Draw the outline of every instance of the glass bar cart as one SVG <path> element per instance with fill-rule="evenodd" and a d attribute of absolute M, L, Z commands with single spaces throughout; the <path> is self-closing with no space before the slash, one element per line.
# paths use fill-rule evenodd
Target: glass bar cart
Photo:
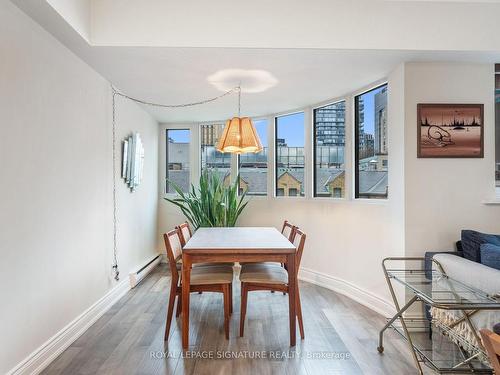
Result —
<path fill-rule="evenodd" d="M 423 374 L 421 364 L 423 363 L 439 374 L 493 374 L 492 369 L 487 365 L 486 354 L 471 317 L 479 311 L 486 310 L 500 310 L 500 300 L 494 298 L 481 291 L 468 286 L 447 276 L 440 264 L 433 259 L 435 267 L 431 270 L 426 271 L 421 268 L 425 259 L 421 257 L 391 257 L 383 260 L 382 265 L 388 286 L 397 312 L 387 323 L 380 332 L 378 349 L 379 353 L 384 353 L 383 336 L 387 328 L 391 327 L 406 340 L 419 373 Z M 448 324 L 444 324 L 435 319 L 419 318 L 408 318 L 403 314 L 418 301 L 429 307 L 458 311 L 456 320 Z M 467 341 L 452 328 L 456 325 L 463 322 L 467 324 L 473 334 L 474 339 Z M 394 289 L 393 281 L 399 283 L 411 297 L 401 307 Z M 389 267 L 401 262 L 405 262 L 403 267 Z M 411 268 L 407 266 L 420 263 L 420 267 Z"/>

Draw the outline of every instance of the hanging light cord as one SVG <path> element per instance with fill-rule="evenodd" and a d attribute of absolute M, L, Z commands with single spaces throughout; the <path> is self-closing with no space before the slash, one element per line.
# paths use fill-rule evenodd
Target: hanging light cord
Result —
<path fill-rule="evenodd" d="M 237 90 L 238 94 L 238 117 L 241 117 L 241 86 L 241 82 L 239 86 L 235 88 Z"/>
<path fill-rule="evenodd" d="M 113 197 L 113 263 L 112 268 L 114 272 L 114 277 L 116 281 L 119 281 L 119 272 L 117 256 L 117 205 L 116 182 L 116 98 L 117 92 L 113 86 L 112 86 L 112 156 L 113 190 L 112 199 Z"/>
<path fill-rule="evenodd" d="M 118 95 L 122 97 L 126 98 L 137 103 L 154 107 L 167 108 L 182 108 L 200 105 L 207 104 L 222 98 L 235 92 L 241 92 L 240 86 L 235 87 L 221 94 L 221 95 L 206 99 L 195 102 L 178 104 L 163 104 L 157 103 L 135 98 L 120 92 L 112 85 L 114 95 Z"/>
<path fill-rule="evenodd" d="M 218 96 L 195 102 L 180 104 L 163 104 L 151 102 L 144 100 L 135 98 L 120 92 L 111 84 L 112 94 L 112 147 L 113 191 L 113 254 L 113 263 L 112 268 L 114 272 L 114 279 L 119 282 L 119 272 L 117 252 L 117 203 L 116 180 L 116 100 L 117 95 L 137 103 L 149 106 L 163 108 L 182 108 L 200 105 L 207 104 L 222 98 L 235 92 L 238 92 L 238 113 L 240 113 L 241 101 L 241 89 L 240 85 L 229 90 Z"/>

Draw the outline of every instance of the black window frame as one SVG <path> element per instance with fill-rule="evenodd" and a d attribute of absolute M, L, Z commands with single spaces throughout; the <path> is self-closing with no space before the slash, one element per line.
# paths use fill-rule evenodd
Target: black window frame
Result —
<path fill-rule="evenodd" d="M 269 195 L 267 183 L 268 179 L 266 177 L 266 190 L 265 194 L 258 194 L 252 193 L 247 190 L 246 194 L 247 196 L 256 197 L 268 197 Z M 252 123 L 253 121 L 255 127 L 255 122 L 260 121 L 266 121 L 266 132 L 268 132 L 269 128 L 269 122 L 267 117 L 263 118 L 264 117 L 258 117 L 254 119 L 252 117 Z M 240 154 L 236 154 L 236 164 L 237 176 L 241 177 L 240 173 L 241 167 Z M 267 147 L 267 150 L 268 154 L 266 158 L 266 164 L 267 176 L 269 173 L 269 139 L 267 139 L 267 146 L 263 146 L 263 148 Z M 243 193 L 239 192 L 239 196 L 243 195 L 241 194 Z M 258 132 L 256 128 L 257 133 L 258 135 Z"/>
<path fill-rule="evenodd" d="M 285 195 L 281 196 L 278 195 L 278 167 L 278 131 L 277 127 L 279 118 L 293 115 L 301 113 L 304 114 L 304 118 L 306 118 L 306 110 L 301 110 L 299 111 L 293 112 L 277 115 L 274 116 L 274 174 L 274 190 L 273 197 L 290 197 Z M 303 127 L 304 147 L 304 151 L 302 157 L 304 161 L 304 181 L 302 181 L 304 191 L 304 195 L 301 195 L 300 188 L 297 196 L 292 198 L 305 198 L 306 194 L 305 180 L 306 160 L 305 154 L 306 138 L 305 134 L 306 126 L 304 121 Z M 298 158 L 297 154 L 295 157 Z"/>
<path fill-rule="evenodd" d="M 312 127 L 313 143 L 312 141 L 313 157 L 312 163 L 313 169 L 312 173 L 313 181 L 313 198 L 326 198 L 341 199 L 345 199 L 345 193 L 343 197 L 335 197 L 332 195 L 328 197 L 324 197 L 317 194 L 317 190 L 316 167 L 316 158 L 317 154 L 316 149 L 316 142 L 317 138 L 316 131 L 316 110 L 322 108 L 339 103 L 344 102 L 344 107 L 347 103 L 345 98 L 334 102 L 324 105 L 317 107 L 312 108 Z M 345 121 L 346 123 L 345 112 L 344 115 L 344 166 L 345 164 L 345 147 L 346 142 L 345 135 Z M 345 185 L 344 190 L 345 192 Z"/>
<path fill-rule="evenodd" d="M 275 116 L 274 119 L 274 190 L 274 194 L 273 192 L 274 197 L 281 197 L 278 194 L 278 167 L 279 169 L 278 162 L 278 128 L 277 130 L 278 122 L 278 116 Z"/>
<path fill-rule="evenodd" d="M 211 126 L 215 127 L 217 126 L 221 128 L 221 134 L 224 129 L 225 125 L 226 124 L 222 123 L 215 122 L 213 123 L 208 123 L 200 124 L 199 129 L 199 140 L 198 144 L 199 158 L 199 172 L 201 176 L 204 172 L 203 163 L 202 140 L 202 127 L 205 126 Z M 229 157 L 229 166 L 228 168 L 230 179 L 232 178 L 231 174 L 232 170 L 231 171 L 232 165 L 232 158 L 231 154 L 228 153 Z M 210 170 L 211 170 L 220 168 L 217 165 L 214 169 L 214 167 L 206 168 Z M 216 148 L 217 144 L 213 144 L 215 145 L 213 146 L 215 150 L 214 152 L 217 152 Z M 205 160 L 206 164 L 207 160 Z"/>
<path fill-rule="evenodd" d="M 385 197 L 381 197 L 371 196 L 363 194 L 362 193 L 360 197 L 359 186 L 359 103 L 358 98 L 366 94 L 379 89 L 386 86 L 388 91 L 388 81 L 370 89 L 362 92 L 358 94 L 353 97 L 354 103 L 354 156 L 354 199 L 369 199 L 384 200 L 388 199 L 388 195 Z"/>
<path fill-rule="evenodd" d="M 168 132 L 171 131 L 180 131 L 184 130 L 189 132 L 189 148 L 193 147 L 192 146 L 191 139 L 191 134 L 192 130 L 188 127 L 184 128 L 166 128 L 165 135 L 166 144 L 165 145 L 165 159 L 166 163 L 165 168 L 165 190 L 164 194 L 176 194 L 176 192 L 169 192 L 169 185 L 167 181 L 169 177 L 169 159 L 168 157 L 169 153 L 169 149 L 168 147 L 169 143 L 169 139 Z M 191 165 L 190 167 L 189 171 L 188 185 L 190 185 L 191 181 Z M 190 160 L 190 153 L 188 153 L 188 157 Z"/>
<path fill-rule="evenodd" d="M 500 175 L 500 112 L 500 104 L 496 100 L 497 91 L 500 87 L 497 82 L 500 80 L 500 63 L 496 63 L 494 69 L 495 67 L 494 82 L 495 87 L 494 96 L 494 100 L 495 122 L 495 169 L 495 194 L 497 198 L 500 198 L 500 185 L 498 184 L 500 180 L 496 178 Z"/>

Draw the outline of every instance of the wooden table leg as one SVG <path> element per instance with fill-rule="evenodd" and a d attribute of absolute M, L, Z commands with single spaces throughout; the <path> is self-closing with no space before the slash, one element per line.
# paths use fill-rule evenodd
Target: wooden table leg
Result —
<path fill-rule="evenodd" d="M 189 341 L 189 317 L 190 281 L 191 261 L 189 255 L 184 253 L 182 257 L 182 321 L 182 346 L 184 350 L 188 349 Z"/>
<path fill-rule="evenodd" d="M 297 277 L 295 268 L 295 253 L 287 255 L 288 285 L 289 304 L 290 336 L 290 346 L 296 346 L 296 299 Z"/>

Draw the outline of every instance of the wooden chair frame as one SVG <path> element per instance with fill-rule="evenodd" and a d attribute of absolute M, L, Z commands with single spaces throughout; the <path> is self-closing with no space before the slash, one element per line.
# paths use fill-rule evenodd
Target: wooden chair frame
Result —
<path fill-rule="evenodd" d="M 480 334 L 489 359 L 495 374 L 500 374 L 500 335 L 497 334 L 487 329 L 481 329 Z"/>
<path fill-rule="evenodd" d="M 284 294 L 289 292 L 288 284 L 257 283 L 247 282 L 241 282 L 241 303 L 240 326 L 240 337 L 243 337 L 244 333 L 244 327 L 246 315 L 248 295 L 248 291 L 282 291 Z M 300 235 L 301 237 L 297 250 L 295 270 L 298 273 L 306 237 L 306 235 L 295 227 L 293 227 L 293 238 L 290 239 L 293 244 L 296 235 Z M 296 303 L 297 315 L 301 339 L 305 339 L 304 331 L 301 307 L 300 297 L 298 284 L 297 283 L 295 303 Z"/>
<path fill-rule="evenodd" d="M 187 241 L 186 240 L 182 231 L 183 228 L 187 228 L 189 232 L 190 237 L 192 237 L 192 232 L 189 224 L 187 221 L 175 227 L 179 230 L 179 237 L 181 242 L 181 246 L 184 247 Z"/>
<path fill-rule="evenodd" d="M 294 231 L 299 228 L 298 227 L 291 224 L 288 220 L 284 220 L 284 221 L 281 232 L 283 235 L 287 227 L 291 229 L 288 239 L 292 242 L 294 238 Z"/>
<path fill-rule="evenodd" d="M 168 341 L 175 301 L 175 297 L 177 297 L 177 310 L 176 317 L 180 316 L 182 303 L 182 286 L 180 276 L 177 269 L 176 260 L 169 237 L 178 236 L 178 237 L 182 247 L 182 236 L 179 229 L 177 228 L 164 234 L 164 240 L 171 273 L 171 283 L 167 313 L 165 332 L 164 340 Z M 190 292 L 216 292 L 223 293 L 224 311 L 224 327 L 226 339 L 229 339 L 229 319 L 232 314 L 233 309 L 232 302 L 232 281 L 231 283 L 217 284 L 191 285 L 190 288 Z"/>

